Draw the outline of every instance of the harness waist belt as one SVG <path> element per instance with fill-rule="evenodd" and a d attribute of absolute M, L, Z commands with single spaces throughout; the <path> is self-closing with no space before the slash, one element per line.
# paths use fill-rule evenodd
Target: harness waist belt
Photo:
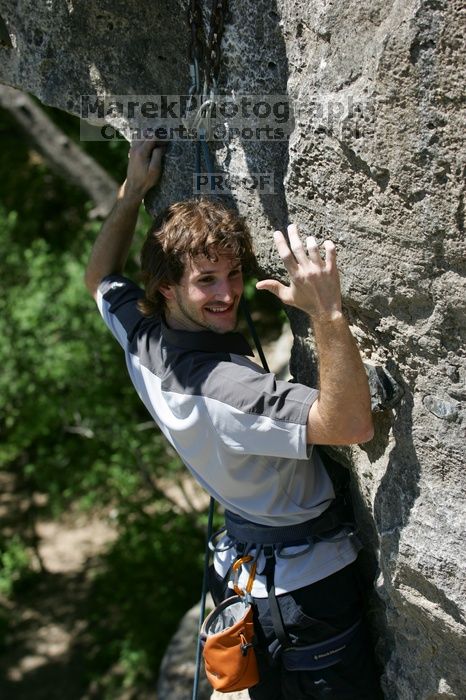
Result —
<path fill-rule="evenodd" d="M 319 516 L 301 523 L 287 526 L 271 526 L 258 524 L 247 520 L 229 511 L 225 511 L 225 524 L 228 535 L 233 537 L 240 542 L 250 542 L 259 545 L 288 544 L 327 534 L 331 531 L 341 527 L 342 519 L 338 501 L 333 501 L 329 507 Z"/>

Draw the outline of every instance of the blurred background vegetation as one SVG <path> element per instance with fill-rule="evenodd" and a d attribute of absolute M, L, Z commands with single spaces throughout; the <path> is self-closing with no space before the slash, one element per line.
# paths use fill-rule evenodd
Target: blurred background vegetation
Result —
<path fill-rule="evenodd" d="M 182 507 L 170 498 L 166 484 L 179 483 L 185 470 L 153 424 L 128 380 L 121 350 L 105 327 L 82 283 L 84 268 L 102 221 L 92 216 L 94 206 L 82 189 L 56 174 L 40 150 L 7 110 L 0 110 L 0 269 L 2 290 L 0 298 L 0 489 L 0 645 L 3 660 L 0 665 L 0 698 L 153 698 L 160 658 L 183 613 L 199 599 L 206 514 L 203 501 Z M 92 523 L 95 517 L 106 522 L 114 534 L 97 555 L 86 557 L 79 571 L 50 570 L 42 555 L 41 523 L 56 523 L 59 537 L 62 521 Z M 78 144 L 118 182 L 124 180 L 128 146 L 124 141 L 105 143 L 95 142 Z M 259 312 L 260 330 L 269 337 L 278 334 L 277 309 L 263 298 Z M 47 116 L 72 139 L 79 143 L 79 123 L 75 117 L 47 108 Z M 66 627 L 69 637 L 62 654 L 47 654 L 58 625 Z M 136 239 L 141 240 L 150 220 L 142 210 Z M 129 260 L 128 276 L 138 275 L 136 259 Z M 42 630 L 46 638 L 41 645 L 30 637 Z M 248 296 L 254 297 L 254 284 L 248 283 Z"/>

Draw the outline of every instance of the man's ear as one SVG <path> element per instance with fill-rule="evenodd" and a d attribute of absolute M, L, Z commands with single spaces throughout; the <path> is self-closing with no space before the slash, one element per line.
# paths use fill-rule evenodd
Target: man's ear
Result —
<path fill-rule="evenodd" d="M 173 286 L 171 285 L 160 285 L 158 289 L 158 290 L 166 300 L 170 300 L 174 298 L 174 293 Z"/>

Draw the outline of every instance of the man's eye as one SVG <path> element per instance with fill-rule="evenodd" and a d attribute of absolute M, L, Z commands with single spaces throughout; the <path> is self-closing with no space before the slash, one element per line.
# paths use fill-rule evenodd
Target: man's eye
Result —
<path fill-rule="evenodd" d="M 213 278 L 211 277 L 204 277 L 199 279 L 199 282 L 204 283 L 209 283 L 213 281 Z"/>
<path fill-rule="evenodd" d="M 239 269 L 231 271 L 229 276 L 231 277 L 238 276 L 241 274 L 241 270 Z"/>

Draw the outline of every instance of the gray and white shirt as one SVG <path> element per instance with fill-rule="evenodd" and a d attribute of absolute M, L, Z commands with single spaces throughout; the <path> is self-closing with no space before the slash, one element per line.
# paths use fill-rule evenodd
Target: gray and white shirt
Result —
<path fill-rule="evenodd" d="M 279 381 L 248 358 L 254 354 L 243 336 L 237 333 L 221 334 L 209 331 L 191 332 L 170 329 L 160 317 L 146 318 L 138 311 L 137 302 L 144 294 L 136 284 L 123 276 L 113 275 L 103 279 L 99 287 L 97 303 L 104 320 L 124 350 L 129 374 L 137 392 L 160 429 L 198 482 L 225 508 L 251 521 L 272 526 L 295 524 L 318 516 L 327 508 L 334 495 L 333 486 L 318 455 L 306 442 L 308 413 L 319 392 L 302 384 Z M 357 546 L 348 536 L 332 542 L 317 542 L 310 553 L 290 559 L 278 559 L 275 576 L 277 594 L 305 586 L 338 571 L 356 558 Z M 235 557 L 234 548 L 216 555 L 215 566 L 219 574 L 225 574 Z M 266 597 L 264 577 L 257 575 L 252 592 L 257 597 Z M 238 583 L 244 586 L 248 577 L 244 567 Z M 289 547 L 287 553 L 298 553 L 302 547 Z"/>

